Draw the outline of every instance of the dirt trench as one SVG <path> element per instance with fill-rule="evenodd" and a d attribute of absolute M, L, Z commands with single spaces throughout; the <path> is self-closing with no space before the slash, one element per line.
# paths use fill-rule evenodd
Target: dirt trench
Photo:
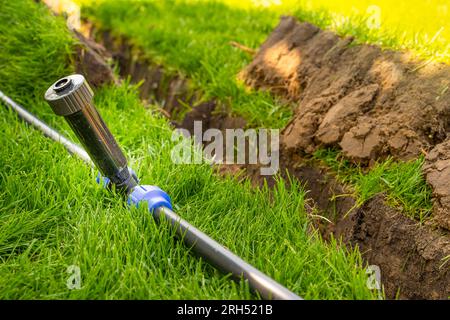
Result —
<path fill-rule="evenodd" d="M 429 226 L 422 226 L 386 205 L 382 194 L 370 200 L 360 208 L 355 208 L 355 201 L 349 194 L 350 190 L 336 181 L 326 168 L 297 153 L 293 153 L 291 149 L 283 147 L 280 151 L 280 167 L 282 173 L 286 170 L 304 184 L 308 192 L 307 208 L 315 225 L 326 239 L 333 236 L 342 238 L 347 245 L 359 247 L 365 260 L 380 267 L 384 289 L 388 298 L 398 297 L 408 299 L 447 299 L 450 295 L 450 272 L 444 258 L 450 256 L 450 236 L 443 230 Z M 244 128 L 247 122 L 242 118 L 229 116 L 229 107 L 215 100 L 201 101 L 201 93 L 193 89 L 188 79 L 180 73 L 168 73 L 163 66 L 156 64 L 142 54 L 142 50 L 132 45 L 125 37 L 114 37 L 110 31 L 97 30 L 91 26 L 91 40 L 77 33 L 81 43 L 83 55 L 77 54 L 80 60 L 77 64 L 80 72 L 84 73 L 95 86 L 120 81 L 107 71 L 111 62 L 116 63 L 121 77 L 130 76 L 132 82 L 136 83 L 144 81 L 140 88 L 141 99 L 145 102 L 159 105 L 161 113 L 171 119 L 173 126 L 188 129 L 192 134 L 194 121 L 202 121 L 203 129 L 216 128 L 223 130 L 229 128 Z M 246 166 L 231 165 L 222 167 L 222 171 L 229 175 L 243 170 L 255 185 L 260 185 L 266 180 L 271 187 L 274 183 L 274 179 L 260 176 L 258 165 Z M 441 166 L 432 165 L 437 162 L 430 158 L 429 172 L 439 171 Z M 96 82 L 99 68 L 103 70 L 101 80 Z M 437 153 L 434 157 L 442 159 L 441 153 Z M 324 216 L 329 222 L 319 216 Z"/>

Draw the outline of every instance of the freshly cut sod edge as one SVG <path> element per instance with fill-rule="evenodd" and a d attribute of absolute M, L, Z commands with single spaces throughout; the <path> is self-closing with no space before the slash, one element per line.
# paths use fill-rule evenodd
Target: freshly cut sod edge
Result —
<path fill-rule="evenodd" d="M 143 299 L 254 298 L 245 283 L 236 284 L 189 251 L 181 242 L 175 240 L 173 230 L 164 225 L 157 226 L 147 211 L 127 208 L 119 198 L 96 185 L 95 172 L 67 153 L 63 147 L 51 141 L 17 119 L 15 114 L 2 107 L 0 121 L 2 151 L 0 155 L 1 174 L 0 183 L 0 298 L 38 298 L 47 299 L 62 298 L 101 299 L 136 298 Z M 97 91 L 95 99 L 97 106 L 144 183 L 158 185 L 171 194 L 177 212 L 205 232 L 295 292 L 307 299 L 373 299 L 377 296 L 366 287 L 366 276 L 359 252 L 347 250 L 334 241 L 325 244 L 311 229 L 303 206 L 304 192 L 295 182 L 288 191 L 281 181 L 271 193 L 267 188 L 255 190 L 247 183 L 242 184 L 231 178 L 219 179 L 208 164 L 183 166 L 173 164 L 170 159 L 170 152 L 175 143 L 170 139 L 172 131 L 167 121 L 141 105 L 135 87 L 125 83 L 118 87 L 107 87 Z M 69 39 L 61 19 L 55 18 L 40 5 L 29 1 L 2 2 L 0 32 L 4 44 L 0 49 L 1 71 L 0 88 L 58 128 L 67 131 L 62 119 L 52 115 L 40 93 L 56 79 L 72 70 L 68 66 L 71 40 L 54 43 L 55 34 Z M 72 264 L 81 270 L 81 290 L 68 290 L 67 283 L 70 274 L 65 271 Z M 19 86 L 29 81 L 31 70 L 48 78 L 35 77 L 27 91 Z M 19 63 L 5 63 L 13 52 Z M 30 34 L 30 30 L 40 30 L 39 36 Z M 50 65 L 45 61 L 55 58 Z M 18 46 L 22 49 L 17 52 L 13 50 Z"/>

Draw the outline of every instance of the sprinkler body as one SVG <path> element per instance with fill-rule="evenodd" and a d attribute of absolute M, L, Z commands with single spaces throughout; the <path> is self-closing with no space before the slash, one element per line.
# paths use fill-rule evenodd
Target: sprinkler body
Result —
<path fill-rule="evenodd" d="M 45 94 L 45 98 L 56 114 L 64 117 L 77 136 L 80 141 L 103 176 L 107 178 L 118 190 L 123 190 L 128 194 L 138 183 L 136 176 L 133 171 L 128 168 L 127 161 L 122 151 L 111 133 L 93 104 L 93 92 L 86 80 L 82 75 L 76 74 L 61 79 L 57 81 L 49 88 Z"/>

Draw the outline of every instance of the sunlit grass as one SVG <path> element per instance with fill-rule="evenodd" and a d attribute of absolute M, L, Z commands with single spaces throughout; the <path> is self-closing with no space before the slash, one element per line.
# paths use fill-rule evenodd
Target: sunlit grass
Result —
<path fill-rule="evenodd" d="M 400 0 L 396 1 L 384 0 L 344 0 L 340 1 L 320 0 L 219 0 L 233 7 L 239 7 L 249 9 L 263 9 L 280 14 L 291 14 L 303 20 L 316 24 L 321 27 L 333 30 L 342 35 L 350 35 L 355 36 L 357 41 L 364 43 L 378 44 L 391 49 L 411 50 L 423 58 L 446 62 L 450 62 L 450 3 L 445 0 Z"/>

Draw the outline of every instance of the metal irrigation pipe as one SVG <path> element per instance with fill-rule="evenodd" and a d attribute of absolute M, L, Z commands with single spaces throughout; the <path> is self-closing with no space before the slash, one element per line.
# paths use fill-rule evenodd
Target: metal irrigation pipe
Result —
<path fill-rule="evenodd" d="M 173 211 L 169 196 L 158 187 L 141 185 L 133 171 L 127 165 L 126 158 L 92 102 L 93 92 L 82 75 L 72 75 L 58 80 L 47 90 L 45 97 L 55 113 L 64 117 L 74 131 L 86 150 L 69 140 L 8 97 L 0 91 L 0 99 L 18 114 L 21 118 L 41 131 L 50 138 L 63 144 L 69 152 L 76 155 L 91 166 L 96 165 L 104 177 L 106 183 L 124 191 L 128 196 L 128 203 L 137 205 L 141 202 L 147 202 L 149 210 L 156 221 L 167 220 L 176 230 L 177 236 L 183 240 L 185 244 L 207 261 L 226 273 L 230 273 L 237 280 L 243 279 L 247 280 L 251 289 L 257 292 L 265 299 L 300 300 L 301 298 L 233 253 L 180 217 Z"/>
<path fill-rule="evenodd" d="M 40 131 L 46 136 L 57 142 L 61 143 L 71 154 L 74 154 L 90 166 L 94 168 L 94 164 L 86 151 L 81 147 L 71 141 L 54 129 L 49 126 L 44 122 L 39 119 L 34 115 L 8 97 L 0 89 L 0 100 L 1 100 L 14 111 L 16 112 L 21 119 L 30 124 Z"/>

